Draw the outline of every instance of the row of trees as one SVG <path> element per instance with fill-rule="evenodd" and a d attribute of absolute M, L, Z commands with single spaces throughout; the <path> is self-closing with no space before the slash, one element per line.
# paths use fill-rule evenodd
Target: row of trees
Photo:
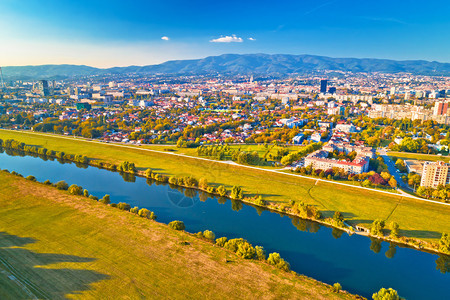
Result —
<path fill-rule="evenodd" d="M 256 151 L 241 151 L 241 149 L 237 149 L 235 150 L 231 149 L 228 145 L 215 145 L 203 146 L 204 145 L 197 147 L 197 154 L 200 156 L 204 156 L 209 157 L 214 159 L 223 160 L 230 159 L 240 164 L 256 165 L 260 165 L 262 160 Z"/>
<path fill-rule="evenodd" d="M 266 260 L 266 253 L 263 247 L 259 246 L 253 247 L 247 240 L 240 238 L 232 239 L 228 240 L 225 236 L 220 238 L 216 239 L 216 245 L 222 247 L 231 251 L 235 253 L 239 256 L 245 259 L 254 259 L 263 261 Z M 270 264 L 276 266 L 276 267 L 285 271 L 290 271 L 290 264 L 282 258 L 279 253 L 274 252 L 270 254 L 266 261 Z"/>
<path fill-rule="evenodd" d="M 293 152 L 281 158 L 281 164 L 285 165 L 289 165 L 291 164 L 295 161 L 297 161 L 309 154 L 315 151 L 320 149 L 322 147 L 322 143 L 320 142 L 318 143 L 313 143 L 304 147 L 299 150 L 295 152 Z"/>
<path fill-rule="evenodd" d="M 322 214 L 321 213 L 315 206 L 306 204 L 304 202 L 300 201 L 291 201 L 291 212 L 292 212 L 302 218 L 310 218 L 308 219 L 318 220 L 322 218 Z"/>
<path fill-rule="evenodd" d="M 240 257 L 247 259 L 253 259 L 262 261 L 266 260 L 266 252 L 262 246 L 255 246 L 255 247 L 246 240 L 242 238 L 237 238 L 228 240 L 227 236 L 215 239 L 215 234 L 211 230 L 206 230 L 203 232 L 199 232 L 194 235 L 198 237 L 213 242 L 215 240 L 215 244 L 237 254 Z M 290 271 L 290 264 L 282 258 L 279 253 L 274 252 L 268 255 L 267 262 L 270 264 L 276 266 L 276 267 L 285 271 Z M 185 225 L 182 221 L 176 220 L 169 223 L 168 226 L 173 229 L 181 231 L 186 229 Z"/>
<path fill-rule="evenodd" d="M 413 139 L 410 137 L 405 137 L 399 145 L 395 144 L 392 144 L 388 147 L 393 151 L 411 152 L 414 153 L 422 153 L 426 154 L 430 153 L 435 154 L 436 152 L 433 148 L 429 148 L 428 145 L 430 142 L 424 139 Z"/>
<path fill-rule="evenodd" d="M 26 145 L 25 143 L 17 141 L 12 139 L 8 139 L 4 141 L 0 139 L 0 147 L 20 151 L 26 153 L 34 154 L 70 161 L 77 163 L 85 164 L 89 163 L 89 158 L 83 155 L 79 155 L 67 154 L 61 151 L 57 151 L 49 150 L 43 147 L 39 147 L 30 145 Z"/>
<path fill-rule="evenodd" d="M 421 196 L 430 199 L 430 198 L 443 201 L 449 201 L 450 199 L 450 185 L 440 185 L 436 188 L 420 186 L 417 190 L 417 193 Z"/>

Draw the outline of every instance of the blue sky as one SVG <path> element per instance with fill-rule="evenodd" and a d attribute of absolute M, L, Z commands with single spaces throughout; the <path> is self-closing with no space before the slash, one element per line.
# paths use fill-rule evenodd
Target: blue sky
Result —
<path fill-rule="evenodd" d="M 0 65 L 56 64 L 63 63 L 92 65 L 99 67 L 154 64 L 168 60 L 196 58 L 227 53 L 269 53 L 312 54 L 336 57 L 360 57 L 437 60 L 443 62 L 450 62 L 450 0 L 429 0 L 425 1 L 411 0 L 311 0 L 207 1 L 193 0 L 189 1 L 171 0 L 160 1 L 142 0 L 119 1 L 115 0 L 79 0 L 75 1 L 61 0 L 0 0 Z"/>

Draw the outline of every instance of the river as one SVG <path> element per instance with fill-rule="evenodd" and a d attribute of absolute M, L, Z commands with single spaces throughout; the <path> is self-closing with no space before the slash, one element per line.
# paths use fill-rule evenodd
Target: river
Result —
<path fill-rule="evenodd" d="M 268 252 L 279 252 L 291 265 L 293 271 L 330 284 L 338 282 L 347 290 L 368 298 L 382 287 L 392 287 L 398 291 L 399 295 L 408 299 L 450 299 L 450 258 L 395 245 L 358 235 L 351 235 L 311 222 L 285 216 L 235 201 L 220 199 L 190 190 L 182 191 L 164 184 L 158 184 L 139 177 L 127 176 L 126 181 L 121 174 L 93 167 L 79 167 L 72 163 L 65 163 L 29 156 L 12 156 L 2 152 L 0 156 L 0 168 L 18 172 L 25 176 L 32 175 L 42 182 L 48 179 L 52 182 L 63 180 L 70 184 L 80 185 L 99 198 L 106 194 L 110 194 L 112 203 L 125 202 L 140 208 L 147 208 L 155 212 L 158 217 L 157 221 L 167 223 L 174 220 L 180 220 L 185 223 L 187 231 L 194 233 L 208 229 L 214 231 L 217 237 L 225 236 L 229 238 L 243 237 L 254 245 L 262 245 Z"/>

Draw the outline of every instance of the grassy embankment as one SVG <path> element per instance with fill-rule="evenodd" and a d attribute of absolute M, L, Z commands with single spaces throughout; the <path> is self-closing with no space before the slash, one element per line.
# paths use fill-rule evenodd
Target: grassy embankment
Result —
<path fill-rule="evenodd" d="M 448 163 L 450 161 L 450 157 L 448 156 L 433 155 L 416 153 L 401 152 L 397 152 L 391 151 L 387 153 L 391 158 L 394 162 L 399 158 L 403 159 L 404 160 L 414 160 L 433 161 L 443 161 Z"/>
<path fill-rule="evenodd" d="M 130 299 L 145 298 L 159 299 L 240 298 L 350 299 L 355 297 L 346 293 L 333 294 L 329 286 L 306 277 L 282 271 L 262 262 L 242 259 L 224 249 L 186 233 L 173 230 L 167 226 L 80 196 L 73 196 L 63 191 L 0 171 L 0 263 L 0 299 L 47 298 L 74 298 L 111 299 L 126 298 Z"/>
<path fill-rule="evenodd" d="M 229 188 L 235 185 L 242 186 L 247 195 L 258 194 L 263 195 L 264 199 L 269 201 L 286 203 L 290 200 L 301 200 L 308 204 L 316 205 L 318 209 L 322 211 L 326 217 L 332 216 L 335 210 L 342 212 L 345 218 L 355 225 L 359 224 L 367 226 L 376 219 L 384 219 L 388 223 L 395 220 L 400 226 L 400 235 L 407 237 L 436 242 L 440 237 L 442 232 L 450 232 L 450 224 L 447 219 L 450 214 L 450 207 L 397 196 L 383 194 L 375 191 L 364 190 L 308 179 L 250 169 L 239 166 L 200 160 L 193 158 L 175 156 L 162 153 L 155 153 L 143 151 L 141 146 L 134 149 L 117 147 L 111 144 L 96 143 L 87 141 L 66 139 L 56 136 L 44 135 L 25 132 L 16 132 L 0 130 L 0 139 L 12 138 L 28 144 L 42 146 L 48 149 L 62 151 L 73 154 L 83 154 L 92 159 L 98 159 L 108 162 L 118 164 L 126 160 L 135 163 L 138 168 L 143 169 L 151 168 L 157 172 L 169 175 L 184 176 L 192 175 L 197 178 L 207 178 L 210 184 L 223 184 Z"/>

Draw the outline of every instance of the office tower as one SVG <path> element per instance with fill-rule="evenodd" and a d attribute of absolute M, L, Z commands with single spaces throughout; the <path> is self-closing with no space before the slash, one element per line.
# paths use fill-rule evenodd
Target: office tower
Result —
<path fill-rule="evenodd" d="M 327 80 L 321 80 L 320 83 L 320 93 L 324 93 L 324 95 L 327 91 Z"/>
<path fill-rule="evenodd" d="M 40 80 L 39 82 L 38 80 L 38 84 L 37 88 L 42 96 L 49 96 L 49 90 L 48 81 L 46 80 Z"/>

